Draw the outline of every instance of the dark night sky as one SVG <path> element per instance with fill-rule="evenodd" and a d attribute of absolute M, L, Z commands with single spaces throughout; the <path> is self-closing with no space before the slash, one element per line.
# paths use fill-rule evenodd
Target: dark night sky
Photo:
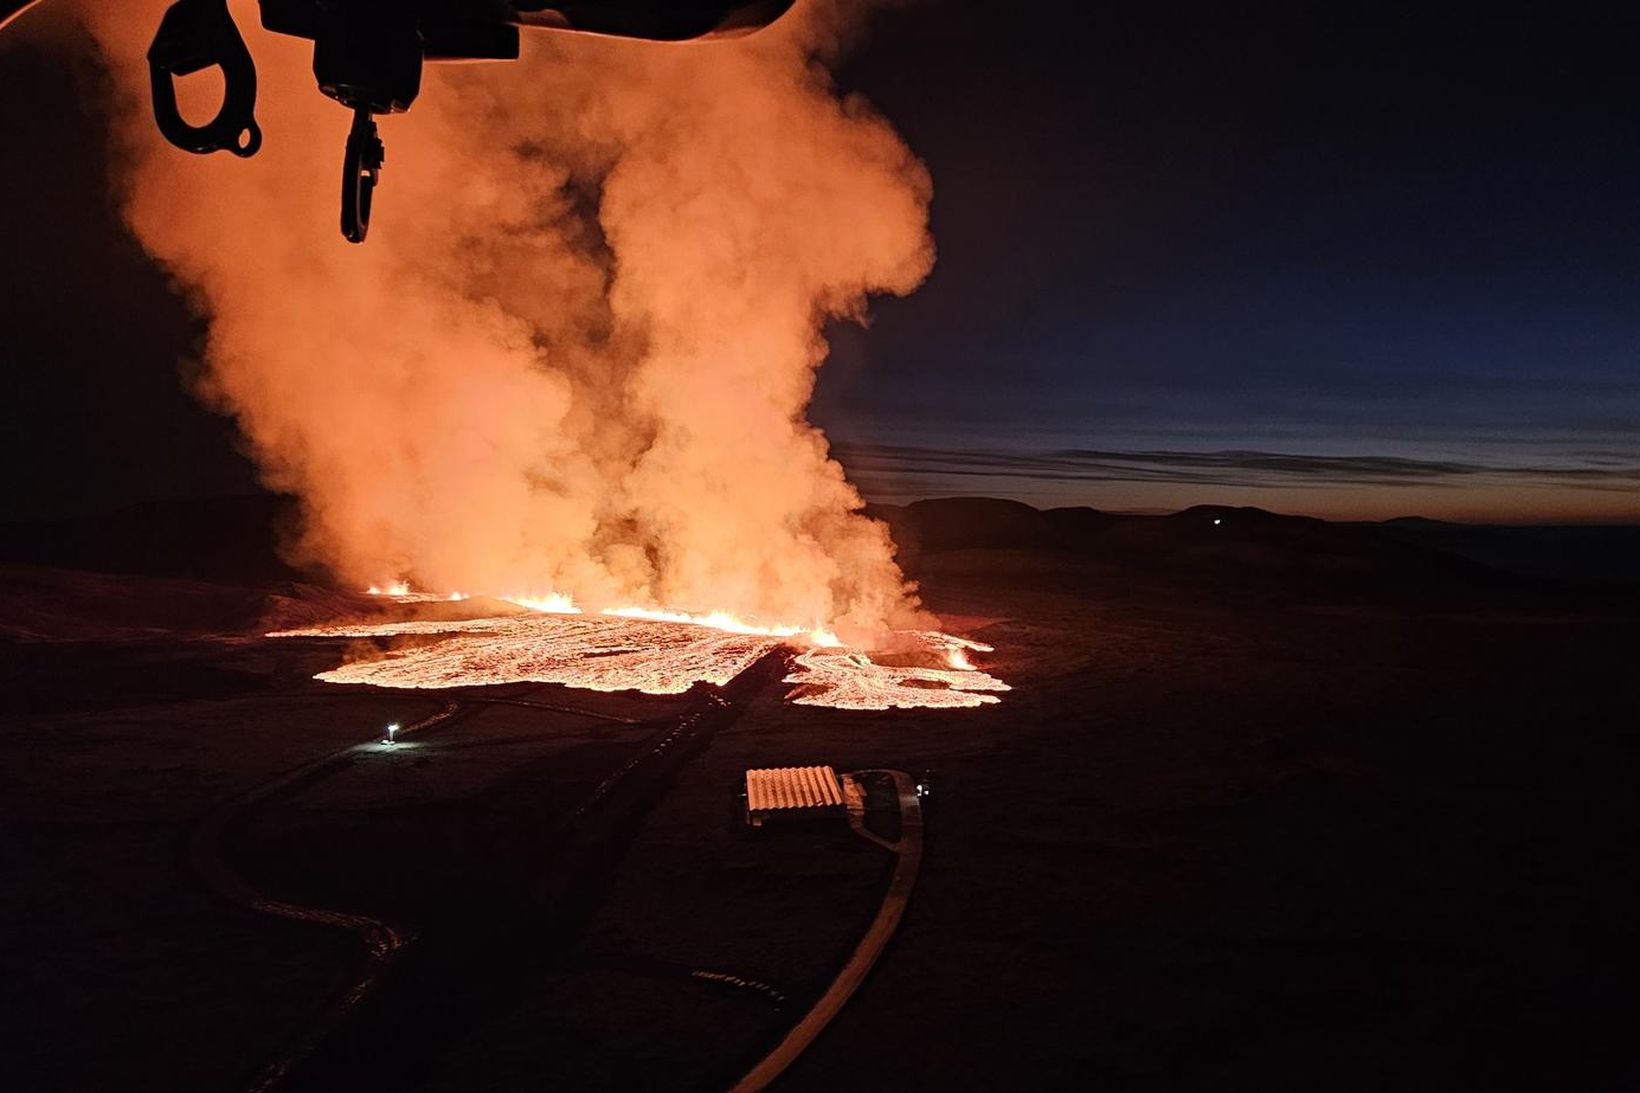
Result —
<path fill-rule="evenodd" d="M 932 1 L 887 12 L 841 74 L 892 118 L 933 171 L 939 267 L 917 296 L 881 303 L 870 331 L 840 330 L 815 411 L 867 493 L 887 500 L 965 492 L 1129 510 L 1230 502 L 1327 515 L 1640 520 L 1640 109 L 1631 33 L 1618 5 L 1546 5 L 1514 14 L 1497 6 L 1310 3 L 1066 5 L 1008 21 L 1018 6 Z M 8 470 L 0 517 L 83 511 L 148 498 L 241 490 L 252 480 L 226 428 L 180 393 L 177 370 L 199 330 L 118 229 L 101 187 L 97 127 L 77 115 L 75 83 L 57 60 L 15 45 L 0 48 L 0 130 L 10 150 L 0 178 L 0 344 L 10 380 L 0 453 Z"/>

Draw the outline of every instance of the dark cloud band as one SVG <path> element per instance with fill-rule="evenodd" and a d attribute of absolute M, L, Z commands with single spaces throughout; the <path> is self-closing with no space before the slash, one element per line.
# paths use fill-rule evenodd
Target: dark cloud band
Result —
<path fill-rule="evenodd" d="M 1123 482 L 1284 489 L 1365 486 L 1471 487 L 1483 484 L 1630 491 L 1640 489 L 1640 461 L 1592 453 L 1575 462 L 1498 463 L 1377 456 L 1327 456 L 1240 450 L 1208 451 L 1061 449 L 1038 451 L 959 450 L 909 446 L 838 443 L 835 453 L 868 494 L 876 484 L 911 475 L 1020 479 L 1061 482 Z"/>

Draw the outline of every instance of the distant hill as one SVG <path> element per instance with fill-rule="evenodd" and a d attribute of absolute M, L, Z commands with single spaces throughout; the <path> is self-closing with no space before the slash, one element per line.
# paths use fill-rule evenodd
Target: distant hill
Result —
<path fill-rule="evenodd" d="M 1252 507 L 1198 506 L 1167 516 L 1116 515 L 1088 508 L 1037 509 L 1016 501 L 971 497 L 919 501 L 904 506 L 870 505 L 867 512 L 889 523 L 908 563 L 914 568 L 919 558 L 965 549 L 1042 549 L 1072 553 L 1138 569 L 1300 571 L 1321 574 L 1412 578 L 1485 580 L 1490 573 L 1570 580 L 1640 582 L 1640 527 L 1486 527 L 1450 524 L 1413 517 L 1379 523 L 1336 523 L 1308 517 L 1283 515 Z"/>
<path fill-rule="evenodd" d="M 103 515 L 56 520 L 0 523 L 0 561 L 105 572 L 204 580 L 271 582 L 294 580 L 304 576 L 283 561 L 278 552 L 279 539 L 296 525 L 295 502 L 288 498 L 267 494 L 141 504 Z"/>
<path fill-rule="evenodd" d="M 297 582 L 243 583 L 77 570 L 0 562 L 0 640 L 115 640 L 160 635 L 232 634 L 300 626 L 378 609 L 374 598 Z"/>
<path fill-rule="evenodd" d="M 1244 507 L 1199 506 L 1165 516 L 1113 514 L 1086 507 L 1039 509 L 1017 501 L 982 497 L 954 497 L 894 505 L 867 505 L 867 513 L 888 522 L 908 564 L 948 552 L 973 549 L 1044 550 L 1091 558 L 1140 570 L 1308 572 L 1323 575 L 1482 580 L 1491 572 L 1565 580 L 1640 583 L 1640 526 L 1505 527 L 1455 524 L 1409 516 L 1381 523 L 1338 523 Z M 0 523 L 0 562 L 207 581 L 270 583 L 320 579 L 320 574 L 298 572 L 281 559 L 278 546 L 295 529 L 297 514 L 293 499 L 268 495 L 138 505 L 105 515 L 50 521 Z"/>
<path fill-rule="evenodd" d="M 1459 524 L 1414 517 L 1394 519 L 1379 525 L 1357 525 L 1377 529 L 1380 533 L 1401 542 L 1420 545 L 1466 557 L 1501 571 L 1546 578 L 1640 584 L 1640 526 L 1610 525 L 1511 526 Z"/>

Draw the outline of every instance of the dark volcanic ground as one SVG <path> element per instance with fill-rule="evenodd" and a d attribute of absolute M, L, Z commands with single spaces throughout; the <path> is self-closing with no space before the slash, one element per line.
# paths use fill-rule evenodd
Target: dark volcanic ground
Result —
<path fill-rule="evenodd" d="M 1216 509 L 1145 521 L 1035 514 L 970 502 L 891 512 L 931 607 L 998 648 L 988 664 L 1016 689 L 980 711 L 853 713 L 782 705 L 779 684 L 762 684 L 701 749 L 683 756 L 590 841 L 564 825 L 570 810 L 695 699 L 585 694 L 538 686 L 464 697 L 463 714 L 394 753 L 364 751 L 235 820 L 221 853 L 270 896 L 370 915 L 418 930 L 416 962 L 382 982 L 377 1027 L 340 1029 L 334 1042 L 376 1045 L 331 1069 L 296 1073 L 302 1089 L 344 1072 L 361 1088 L 715 1088 L 732 1081 L 823 987 L 876 907 L 888 857 L 848 835 L 821 828 L 747 840 L 732 825 L 733 792 L 746 766 L 812 763 L 938 771 L 923 872 L 901 931 L 861 992 L 783 1081 L 783 1088 L 1633 1088 L 1640 1076 L 1628 1038 L 1638 805 L 1632 761 L 1640 600 L 1632 585 L 1527 582 L 1394 535 Z M 0 978 L 8 1083 L 31 1089 L 236 1089 L 290 1046 L 360 968 L 360 946 L 345 931 L 262 916 L 224 899 L 189 856 L 202 816 L 285 770 L 440 708 L 448 696 L 326 688 L 306 678 L 341 654 L 340 643 L 257 640 L 258 622 L 344 610 L 353 599 L 298 584 L 204 583 L 148 563 L 141 578 L 0 566 L 3 704 Z M 716 971 L 767 984 L 787 1000 L 695 976 Z"/>

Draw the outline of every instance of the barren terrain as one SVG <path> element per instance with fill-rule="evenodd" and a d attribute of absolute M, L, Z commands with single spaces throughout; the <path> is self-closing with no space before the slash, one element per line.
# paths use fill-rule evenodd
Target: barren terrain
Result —
<path fill-rule="evenodd" d="M 824 825 L 749 838 L 734 824 L 735 789 L 747 766 L 812 764 L 936 771 L 922 874 L 900 932 L 862 990 L 784 1079 L 783 1088 L 1492 1088 L 1523 1083 L 1618 1089 L 1635 1079 L 1625 1023 L 1634 913 L 1632 746 L 1640 602 L 1630 586 L 1529 582 L 1407 544 L 1246 515 L 1216 541 L 1206 517 L 1118 529 L 1074 528 L 1076 543 L 958 512 L 945 530 L 926 512 L 899 519 L 927 600 L 952 629 L 996 646 L 983 665 L 1013 687 L 1000 704 L 973 710 L 839 711 L 786 704 L 776 664 L 756 667 L 716 699 L 573 691 L 549 684 L 406 693 L 313 681 L 345 655 L 346 639 L 263 640 L 270 618 L 296 624 L 359 608 L 356 598 L 306 585 L 5 567 L 3 679 L 3 1033 L 21 1088 L 242 1089 L 308 1039 L 320 1045 L 289 1071 L 288 1088 L 719 1088 L 746 1070 L 827 984 L 877 907 L 891 856 Z M 233 900 L 197 858 L 200 823 L 285 772 L 330 757 L 310 775 L 229 815 L 219 852 L 229 868 L 267 898 L 374 918 L 415 936 L 364 1002 L 332 1028 L 324 1014 L 360 975 L 365 948 L 349 930 L 258 913 Z M 711 718 L 598 798 L 598 789 L 698 709 Z M 391 750 L 369 745 L 390 721 L 412 724 L 454 700 L 460 711 Z"/>

